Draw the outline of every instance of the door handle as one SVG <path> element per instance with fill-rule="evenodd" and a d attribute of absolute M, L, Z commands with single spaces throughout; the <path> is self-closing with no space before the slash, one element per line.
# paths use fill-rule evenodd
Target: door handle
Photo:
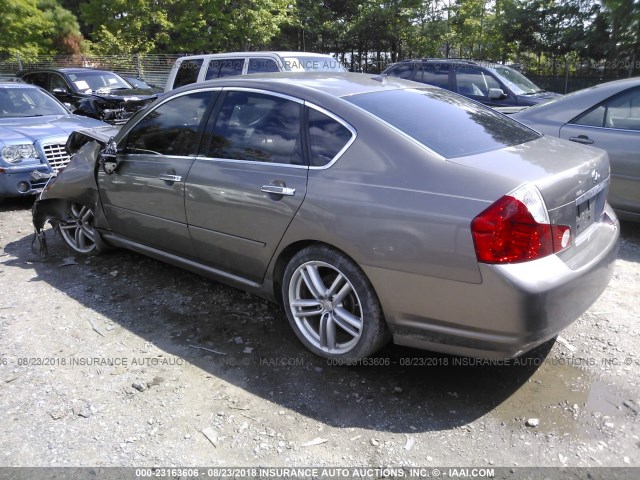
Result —
<path fill-rule="evenodd" d="M 164 181 L 171 182 L 180 182 L 182 181 L 182 177 L 178 175 L 166 174 L 162 174 L 158 176 L 158 178 Z"/>
<path fill-rule="evenodd" d="M 576 137 L 569 137 L 569 140 L 577 143 L 590 145 L 589 144 L 594 144 L 594 140 L 585 135 L 580 135 Z"/>
<path fill-rule="evenodd" d="M 267 193 L 278 195 L 291 196 L 295 196 L 295 188 L 289 188 L 284 186 L 274 185 L 264 185 L 261 187 L 261 191 Z"/>

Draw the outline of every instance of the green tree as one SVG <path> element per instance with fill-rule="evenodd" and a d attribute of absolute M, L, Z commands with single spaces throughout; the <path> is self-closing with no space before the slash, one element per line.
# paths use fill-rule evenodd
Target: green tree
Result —
<path fill-rule="evenodd" d="M 228 25 L 226 44 L 228 48 L 247 50 L 252 49 L 266 45 L 271 39 L 279 33 L 282 26 L 294 21 L 294 8 L 288 0 L 226 0 L 222 9 L 225 14 Z"/>
<path fill-rule="evenodd" d="M 65 54 L 76 54 L 81 52 L 85 49 L 85 44 L 76 16 L 70 11 L 60 5 L 57 0 L 38 0 L 38 7 L 43 13 L 45 20 L 49 22 L 53 27 L 52 35 L 48 38 L 49 48 L 52 53 Z"/>
<path fill-rule="evenodd" d="M 94 30 L 91 36 L 94 51 L 103 54 L 122 54 L 145 53 L 158 50 L 164 50 L 168 44 L 170 39 L 169 33 L 172 27 L 167 17 L 167 12 L 175 0 L 91 0 L 87 3 L 80 5 L 81 17 L 84 22 Z"/>
<path fill-rule="evenodd" d="M 54 26 L 51 20 L 46 17 L 43 11 L 39 9 L 37 0 L 0 0 L 0 9 L 3 13 L 3 17 L 0 23 L 0 55 L 4 57 L 14 57 L 18 55 L 24 59 L 29 59 L 41 54 L 50 52 L 50 44 L 48 40 L 54 31 Z"/>
<path fill-rule="evenodd" d="M 640 3 L 636 0 L 603 0 L 604 14 L 608 20 L 609 28 L 610 47 L 608 52 L 608 60 L 611 60 L 610 64 L 625 64 L 629 65 L 629 74 L 633 74 L 633 67 L 640 57 Z"/>

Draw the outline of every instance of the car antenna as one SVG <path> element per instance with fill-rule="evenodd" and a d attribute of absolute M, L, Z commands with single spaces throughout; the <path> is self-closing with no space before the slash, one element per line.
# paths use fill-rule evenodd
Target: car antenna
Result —
<path fill-rule="evenodd" d="M 370 78 L 373 80 L 378 81 L 382 83 L 388 76 L 388 74 L 386 74 L 380 73 L 382 74 L 375 75 Z"/>

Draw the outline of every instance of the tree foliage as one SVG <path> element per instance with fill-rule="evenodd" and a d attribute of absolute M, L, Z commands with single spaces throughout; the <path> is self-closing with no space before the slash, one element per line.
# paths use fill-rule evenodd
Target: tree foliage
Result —
<path fill-rule="evenodd" d="M 77 53 L 90 45 L 93 52 L 107 54 L 162 53 L 190 53 L 261 49 L 291 49 L 334 53 L 356 69 L 374 69 L 402 58 L 432 56 L 473 58 L 505 62 L 533 62 L 550 73 L 568 68 L 569 61 L 574 65 L 612 64 L 619 61 L 640 62 L 640 2 L 634 0 L 182 0 L 0 0 L 5 15 L 0 34 L 0 55 L 34 55 L 44 53 Z"/>
<path fill-rule="evenodd" d="M 0 24 L 0 54 L 4 57 L 13 57 L 20 54 L 24 58 L 34 57 L 39 54 L 48 53 L 48 38 L 53 32 L 54 27 L 51 21 L 46 18 L 44 12 L 38 8 L 38 0 L 0 0 L 0 8 L 3 13 L 3 18 Z"/>
<path fill-rule="evenodd" d="M 38 8 L 43 14 L 45 20 L 52 25 L 52 33 L 48 40 L 48 50 L 53 53 L 66 54 L 77 54 L 82 52 L 85 48 L 85 43 L 81 33 L 77 17 L 70 11 L 59 4 L 57 0 L 38 0 Z"/>
<path fill-rule="evenodd" d="M 81 18 L 85 24 L 91 27 L 92 32 L 91 38 L 95 52 L 103 54 L 122 54 L 145 53 L 164 48 L 169 44 L 171 24 L 168 20 L 167 10 L 172 6 L 175 0 L 92 0 L 79 6 Z"/>

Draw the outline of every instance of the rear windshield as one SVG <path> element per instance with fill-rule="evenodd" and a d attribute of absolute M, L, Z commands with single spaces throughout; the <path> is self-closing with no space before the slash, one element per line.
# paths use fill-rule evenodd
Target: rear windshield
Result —
<path fill-rule="evenodd" d="M 528 128 L 489 108 L 460 96 L 443 90 L 428 89 L 407 89 L 382 91 L 351 96 L 344 99 L 366 110 L 402 131 L 424 145 L 446 158 L 453 158 L 486 152 L 524 143 L 539 138 L 539 134 Z"/>

